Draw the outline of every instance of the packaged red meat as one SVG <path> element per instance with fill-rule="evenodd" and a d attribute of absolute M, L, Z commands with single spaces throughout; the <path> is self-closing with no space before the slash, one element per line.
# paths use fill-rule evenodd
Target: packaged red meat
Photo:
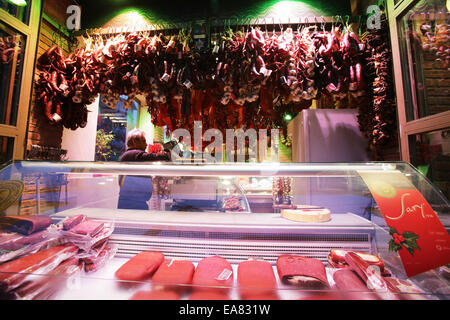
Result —
<path fill-rule="evenodd" d="M 85 215 L 76 215 L 78 216 L 74 216 L 67 219 L 63 222 L 63 229 L 67 231 L 73 228 L 81 223 L 87 219 L 87 216 Z"/>
<path fill-rule="evenodd" d="M 192 262 L 183 260 L 165 260 L 161 265 L 155 273 L 152 278 L 152 283 L 155 285 L 163 284 L 166 285 L 170 284 L 175 285 L 169 287 L 174 290 L 178 290 L 189 289 L 188 287 L 184 287 L 181 285 L 191 285 L 193 276 L 195 270 L 195 266 Z M 175 286 L 180 285 L 182 286 Z"/>
<path fill-rule="evenodd" d="M 22 239 L 24 236 L 17 233 L 9 232 L 0 232 L 0 250 L 11 251 L 13 251 L 21 248 L 23 246 L 19 246 L 16 244 L 18 240 Z"/>
<path fill-rule="evenodd" d="M 14 290 L 15 299 L 26 300 L 35 300 L 48 299 L 59 291 L 67 282 L 69 278 L 79 273 L 82 269 L 82 265 L 77 257 L 72 257 L 59 264 L 56 268 L 49 272 L 46 276 L 42 276 L 34 280 L 27 281 L 21 286 Z"/>
<path fill-rule="evenodd" d="M 409 280 L 405 280 L 394 278 L 386 278 L 385 281 L 390 283 L 390 285 L 395 286 L 401 294 L 397 294 L 398 298 L 404 300 L 427 300 L 427 298 L 423 291 L 420 289 Z"/>
<path fill-rule="evenodd" d="M 84 263 L 84 268 L 87 273 L 97 271 L 106 265 L 106 263 L 112 259 L 115 255 L 117 251 L 117 247 L 112 245 L 107 245 L 102 248 L 98 255 L 85 258 L 81 259 Z"/>
<path fill-rule="evenodd" d="M 51 237 L 50 233 L 47 229 L 43 231 L 37 232 L 27 236 L 16 233 L 9 232 L 7 233 L 0 233 L 0 251 L 13 251 L 18 250 L 26 246 L 38 243 L 47 239 Z"/>
<path fill-rule="evenodd" d="M 29 235 L 35 232 L 43 230 L 48 228 L 52 224 L 52 220 L 50 217 L 42 215 L 36 215 L 34 216 L 8 216 L 0 217 L 0 230 L 3 230 L 20 233 L 25 235 Z"/>
<path fill-rule="evenodd" d="M 398 289 L 385 280 L 382 276 L 377 267 L 367 262 L 360 256 L 353 252 L 348 252 L 345 256 L 345 260 L 348 265 L 353 269 L 366 284 L 368 288 L 381 292 L 390 293 L 388 292 L 397 293 Z"/>
<path fill-rule="evenodd" d="M 274 294 L 276 290 L 277 286 L 276 278 L 275 277 L 272 266 L 269 262 L 258 260 L 249 260 L 240 263 L 238 267 L 238 275 L 237 279 L 240 293 L 242 299 L 246 299 L 247 296 Z"/>
<path fill-rule="evenodd" d="M 304 288 L 324 289 L 329 287 L 325 265 L 320 260 L 316 259 L 293 255 L 281 255 L 277 261 L 277 269 L 279 277 L 283 283 L 289 284 Z"/>
<path fill-rule="evenodd" d="M 106 247 L 108 243 L 106 242 L 108 241 L 102 241 L 102 242 L 98 244 L 89 250 L 89 252 L 82 252 L 78 254 L 78 257 L 84 261 L 86 263 L 95 263 L 90 261 L 94 261 Z"/>
<path fill-rule="evenodd" d="M 107 242 L 113 232 L 113 229 L 109 228 L 104 228 L 103 230 L 94 237 L 92 239 L 92 248 L 95 248 L 100 246 Z"/>
<path fill-rule="evenodd" d="M 379 298 L 376 294 L 370 293 L 370 291 L 359 276 L 353 271 L 349 268 L 344 268 L 334 272 L 333 277 L 335 284 L 336 290 L 337 288 L 344 299 L 353 300 L 378 300 Z"/>
<path fill-rule="evenodd" d="M 192 293 L 189 298 L 189 300 L 203 300 L 207 301 L 218 300 L 230 300 L 230 299 L 229 295 L 221 292 L 215 291 L 199 291 Z"/>
<path fill-rule="evenodd" d="M 164 255 L 160 252 L 150 252 L 142 252 L 132 258 L 123 265 L 117 270 L 115 274 L 118 279 L 128 281 L 142 281 L 150 278 L 157 269 L 164 261 Z"/>
<path fill-rule="evenodd" d="M 355 272 L 348 268 L 338 270 L 333 273 L 333 279 L 335 283 L 336 288 L 340 290 L 363 291 L 367 291 L 369 290 L 362 280 Z"/>
<path fill-rule="evenodd" d="M 134 294 L 130 299 L 131 300 L 179 300 L 180 296 L 177 292 L 164 290 L 154 290 L 152 291 L 140 291 Z"/>
<path fill-rule="evenodd" d="M 33 274 L 46 274 L 52 270 L 63 261 L 72 257 L 75 256 L 78 251 L 78 247 L 68 244 L 66 245 L 53 247 L 33 254 L 28 255 L 12 261 L 0 265 L 0 291 L 9 291 L 23 284 L 29 275 Z"/>
<path fill-rule="evenodd" d="M 89 256 L 93 254 L 90 251 L 91 249 L 108 240 L 111 235 L 114 231 L 114 221 L 109 223 L 102 223 L 102 229 L 93 236 L 73 232 L 73 230 L 79 226 L 84 223 L 82 223 L 68 231 L 62 230 L 53 231 L 63 237 L 66 241 L 78 246 L 82 250 L 85 252 L 85 256 Z"/>
<path fill-rule="evenodd" d="M 85 235 L 93 237 L 97 235 L 100 231 L 102 231 L 104 227 L 104 223 L 91 220 L 87 219 L 74 227 L 70 229 L 70 232 L 78 234 Z"/>
<path fill-rule="evenodd" d="M 227 292 L 233 284 L 234 279 L 233 270 L 231 264 L 225 259 L 219 256 L 212 256 L 214 257 L 209 257 L 202 260 L 198 263 L 191 283 L 195 286 L 194 290 L 198 291 L 207 290 L 217 290 Z"/>
<path fill-rule="evenodd" d="M 336 268 L 344 267 L 348 265 L 345 260 L 345 255 L 351 251 L 359 256 L 365 261 L 371 265 L 379 266 L 381 272 L 383 272 L 385 267 L 384 261 L 378 257 L 378 256 L 360 252 L 347 250 L 337 249 L 331 249 L 328 257 L 328 261 L 331 267 Z"/>
<path fill-rule="evenodd" d="M 227 198 L 224 201 L 223 208 L 227 211 L 231 211 L 235 212 L 244 211 L 244 208 L 242 207 L 240 197 L 236 196 L 231 197 Z"/>
<path fill-rule="evenodd" d="M 0 237 L 2 243 L 0 251 L 0 264 L 20 257 L 26 255 L 32 254 L 51 247 L 64 244 L 66 242 L 60 235 L 53 233 L 48 230 L 37 232 L 29 236 L 26 236 L 14 233 L 3 233 Z"/>

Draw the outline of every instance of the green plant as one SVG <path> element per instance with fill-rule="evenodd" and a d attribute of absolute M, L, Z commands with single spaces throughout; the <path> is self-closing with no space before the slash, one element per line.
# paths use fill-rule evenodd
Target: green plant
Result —
<path fill-rule="evenodd" d="M 112 152 L 110 144 L 113 139 L 114 139 L 114 134 L 113 136 L 112 132 L 107 132 L 103 129 L 101 129 L 97 131 L 96 138 L 96 161 L 105 161 L 109 160 L 110 155 L 111 156 Z"/>
<path fill-rule="evenodd" d="M 392 238 L 389 242 L 389 251 L 398 251 L 405 248 L 413 257 L 415 250 L 421 250 L 417 244 L 417 240 L 419 239 L 419 236 L 412 232 L 404 232 L 401 235 L 396 229 L 391 227 L 389 232 Z"/>

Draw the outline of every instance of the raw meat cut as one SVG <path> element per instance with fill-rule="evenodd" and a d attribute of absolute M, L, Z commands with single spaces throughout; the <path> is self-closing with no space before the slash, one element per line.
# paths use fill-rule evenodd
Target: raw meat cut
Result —
<path fill-rule="evenodd" d="M 71 232 L 83 235 L 87 235 L 93 237 L 99 233 L 104 227 L 104 223 L 94 221 L 90 220 L 86 220 L 81 223 L 70 229 Z"/>
<path fill-rule="evenodd" d="M 189 261 L 179 260 L 166 260 L 158 269 L 155 273 L 152 278 L 152 283 L 159 284 L 188 285 L 192 283 L 192 279 L 195 269 L 195 267 L 193 263 Z M 170 286 L 173 289 L 183 289 L 183 287 Z"/>
<path fill-rule="evenodd" d="M 277 261 L 277 269 L 280 279 L 287 284 L 295 284 L 302 287 L 323 288 L 330 287 L 327 278 L 325 266 L 320 260 L 316 259 L 292 255 L 281 255 Z"/>
<path fill-rule="evenodd" d="M 233 270 L 231 264 L 225 259 L 219 256 L 214 256 L 203 259 L 199 262 L 193 277 L 192 283 L 195 287 L 194 290 L 211 290 L 228 291 L 229 287 L 233 286 Z"/>
<path fill-rule="evenodd" d="M 22 284 L 22 281 L 30 274 L 34 272 L 41 272 L 46 273 L 52 270 L 61 262 L 73 256 L 78 252 L 78 248 L 75 246 L 68 244 L 69 245 L 57 246 L 29 255 L 0 265 L 0 291 L 8 291 Z"/>
<path fill-rule="evenodd" d="M 268 261 L 254 260 L 249 260 L 240 263 L 238 267 L 238 279 L 239 291 L 242 299 L 246 299 L 247 296 L 262 296 L 275 294 L 275 289 L 278 287 L 272 266 Z"/>
<path fill-rule="evenodd" d="M 338 249 L 331 249 L 328 256 L 328 260 L 331 266 L 337 268 L 341 267 L 348 266 L 345 260 L 345 255 L 350 252 L 354 253 L 361 257 L 363 260 L 372 265 L 378 266 L 383 273 L 385 266 L 384 261 L 378 257 L 378 256 L 360 252 L 346 250 Z"/>
<path fill-rule="evenodd" d="M 394 293 L 399 293 L 398 288 L 389 282 L 386 281 L 374 266 L 368 263 L 358 255 L 352 252 L 350 252 L 345 255 L 345 260 L 350 267 L 356 272 L 363 281 L 367 284 L 368 288 L 372 289 L 382 294 L 383 292 L 384 298 L 391 299 L 399 299 Z"/>
<path fill-rule="evenodd" d="M 0 217 L 0 229 L 6 230 L 8 231 L 17 232 L 25 235 L 29 235 L 35 232 L 43 230 L 50 226 L 53 220 L 50 217 L 41 215 L 36 215 L 34 216 L 10 216 Z"/>
<path fill-rule="evenodd" d="M 53 270 L 48 273 L 47 276 L 43 276 L 37 280 L 27 282 L 15 290 L 14 291 L 16 299 L 23 299 L 27 300 L 36 299 L 45 299 L 51 296 L 59 290 L 66 283 L 68 278 L 76 274 L 82 270 L 82 264 L 81 266 L 77 257 L 73 257 L 63 262 Z"/>
<path fill-rule="evenodd" d="M 333 278 L 336 286 L 339 290 L 364 291 L 369 291 L 369 290 L 362 280 L 358 276 L 355 272 L 347 268 L 345 269 L 338 270 L 333 274 Z"/>
<path fill-rule="evenodd" d="M 50 233 L 46 230 L 34 233 L 28 236 L 21 235 L 16 233 L 0 233 L 0 250 L 13 251 L 21 249 L 25 246 L 35 244 L 50 238 Z"/>
<path fill-rule="evenodd" d="M 115 254 L 117 250 L 116 249 L 108 245 L 102 249 L 98 255 L 99 256 L 81 259 L 84 261 L 85 265 L 85 271 L 88 272 L 93 272 L 98 270 L 102 268 Z"/>
<path fill-rule="evenodd" d="M 23 236 L 19 234 L 10 232 L 1 232 L 0 235 L 0 250 L 2 250 L 13 251 L 22 248 L 16 244 L 18 240 L 20 240 Z"/>
<path fill-rule="evenodd" d="M 163 262 L 164 260 L 164 255 L 159 252 L 142 252 L 132 258 L 118 269 L 115 274 L 117 278 L 121 280 L 132 281 L 142 281 L 147 279 L 152 276 L 152 275 Z"/>
<path fill-rule="evenodd" d="M 87 216 L 85 215 L 78 215 L 69 218 L 63 222 L 63 229 L 66 230 L 66 231 L 71 229 L 78 225 L 87 219 Z"/>
<path fill-rule="evenodd" d="M 337 271 L 333 274 L 333 278 L 336 287 L 339 291 L 343 298 L 349 300 L 379 300 L 379 297 L 375 294 L 370 292 L 370 291 L 358 275 L 349 268 L 345 268 Z"/>

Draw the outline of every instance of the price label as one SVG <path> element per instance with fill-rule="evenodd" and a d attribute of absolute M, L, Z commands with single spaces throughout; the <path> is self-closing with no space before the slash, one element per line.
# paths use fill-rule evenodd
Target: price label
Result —
<path fill-rule="evenodd" d="M 216 280 L 223 281 L 225 281 L 229 279 L 233 272 L 231 271 L 233 270 L 225 269 L 224 269 L 220 275 L 216 278 Z"/>

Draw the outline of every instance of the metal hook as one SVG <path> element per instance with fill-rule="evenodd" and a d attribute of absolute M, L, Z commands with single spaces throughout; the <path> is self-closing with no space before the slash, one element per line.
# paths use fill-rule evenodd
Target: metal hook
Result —
<path fill-rule="evenodd" d="M 342 25 L 344 25 L 344 21 L 342 16 L 340 15 L 338 15 L 340 21 Z"/>
<path fill-rule="evenodd" d="M 346 30 L 349 30 L 349 24 L 350 16 L 349 15 L 345 15 L 346 18 L 345 27 Z"/>
<path fill-rule="evenodd" d="M 322 21 L 321 22 L 321 28 L 323 32 L 325 32 L 325 28 L 326 22 L 324 17 L 322 15 L 321 17 Z"/>

